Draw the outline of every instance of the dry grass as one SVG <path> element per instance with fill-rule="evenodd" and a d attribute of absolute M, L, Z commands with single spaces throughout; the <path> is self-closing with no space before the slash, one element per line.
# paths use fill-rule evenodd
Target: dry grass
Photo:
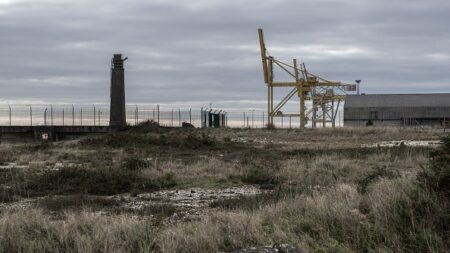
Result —
<path fill-rule="evenodd" d="M 28 210 L 21 212 L 2 214 L 0 218 L 0 238 L 1 252 L 83 252 L 87 253 L 92 252 L 150 252 L 154 246 L 153 242 L 155 235 L 152 227 L 138 220 L 126 216 L 120 217 L 106 217 L 84 212 L 80 213 L 66 213 L 62 220 L 55 220 L 50 216 L 44 214 L 39 210 Z"/>
<path fill-rule="evenodd" d="M 129 146 L 118 143 L 110 136 L 106 141 L 113 147 L 99 146 L 95 139 L 89 139 L 88 143 L 73 141 L 46 145 L 34 144 L 0 144 L 1 161 L 28 164 L 33 160 L 32 169 L 13 169 L 0 173 L 3 190 L 16 190 L 15 195 L 27 196 L 26 183 L 38 179 L 40 187 L 59 185 L 63 188 L 77 186 L 75 191 L 56 191 L 63 196 L 54 197 L 48 196 L 40 202 L 41 209 L 13 212 L 0 212 L 0 252 L 155 252 L 159 253 L 230 252 L 244 247 L 270 245 L 276 242 L 289 243 L 311 252 L 444 252 L 449 249 L 450 243 L 440 223 L 444 223 L 446 206 L 437 195 L 418 184 L 417 176 L 427 164 L 431 148 L 396 147 L 390 148 L 361 148 L 361 143 L 373 143 L 385 140 L 429 140 L 438 138 L 434 134 L 407 129 L 385 128 L 357 128 L 353 129 L 279 130 L 216 130 L 183 132 L 181 141 L 176 139 L 176 132 L 152 133 L 147 142 Z M 270 184 L 274 190 L 271 194 L 213 203 L 214 210 L 194 221 L 155 224 L 146 219 L 146 215 L 162 212 L 168 217 L 179 210 L 151 205 L 146 212 L 127 215 L 102 216 L 97 214 L 106 205 L 116 205 L 91 196 L 64 196 L 82 188 L 89 189 L 91 194 L 139 193 L 145 183 L 176 188 L 199 187 L 224 187 L 249 183 Z M 72 171 L 48 172 L 48 168 L 61 161 L 82 164 L 81 171 L 89 180 Z M 113 183 L 121 186 L 124 179 L 127 185 L 119 190 L 102 187 Z M 193 149 L 188 142 L 192 139 L 204 145 L 199 149 Z M 91 211 L 78 209 L 78 205 L 91 206 Z M 144 133 L 133 133 L 132 140 L 137 140 Z M 59 182 L 40 180 L 46 178 L 57 178 Z M 245 143 L 235 143 L 231 140 L 240 138 Z M 47 213 L 57 209 L 58 216 Z M 125 133 L 120 139 L 129 141 Z M 95 175 L 98 179 L 94 180 L 88 175 Z"/>

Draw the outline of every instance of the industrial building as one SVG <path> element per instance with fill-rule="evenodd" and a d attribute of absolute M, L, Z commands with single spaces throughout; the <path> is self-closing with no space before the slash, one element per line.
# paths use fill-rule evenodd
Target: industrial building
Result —
<path fill-rule="evenodd" d="M 426 126 L 440 126 L 449 125 L 450 115 L 450 93 L 438 93 L 434 94 L 381 94 L 359 95 L 347 95 L 345 100 L 344 111 L 344 126 L 365 126 L 369 125 L 382 126 L 415 126 L 419 125 Z"/>

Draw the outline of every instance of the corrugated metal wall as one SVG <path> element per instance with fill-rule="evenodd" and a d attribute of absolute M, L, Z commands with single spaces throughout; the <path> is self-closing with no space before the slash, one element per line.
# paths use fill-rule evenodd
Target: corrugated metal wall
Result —
<path fill-rule="evenodd" d="M 390 108 L 370 107 L 364 108 L 344 108 L 344 120 L 364 120 L 375 119 L 374 117 L 376 114 L 378 120 L 399 120 L 405 118 L 432 119 L 446 118 L 450 118 L 450 107 L 394 107 Z"/>

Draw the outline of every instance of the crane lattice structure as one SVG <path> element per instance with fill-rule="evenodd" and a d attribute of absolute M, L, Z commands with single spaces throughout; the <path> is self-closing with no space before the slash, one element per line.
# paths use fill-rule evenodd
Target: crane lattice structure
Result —
<path fill-rule="evenodd" d="M 341 102 L 345 100 L 346 91 L 356 91 L 356 85 L 333 81 L 329 81 L 322 78 L 307 71 L 305 64 L 301 63 L 299 67 L 295 58 L 292 64 L 288 64 L 280 61 L 269 55 L 265 46 L 263 30 L 258 28 L 264 79 L 268 89 L 268 124 L 273 125 L 273 117 L 282 117 L 287 116 L 296 117 L 300 117 L 300 127 L 304 128 L 310 118 L 313 129 L 319 124 L 325 128 L 329 122 L 333 128 L 335 126 L 336 118 Z M 296 93 L 300 100 L 300 109 L 298 114 L 284 114 L 281 110 L 286 104 Z M 274 108 L 273 91 L 275 87 L 294 87 Z M 278 82 L 274 81 L 274 67 L 278 67 L 294 79 L 292 82 Z M 311 101 L 312 106 L 307 109 L 305 101 Z"/>

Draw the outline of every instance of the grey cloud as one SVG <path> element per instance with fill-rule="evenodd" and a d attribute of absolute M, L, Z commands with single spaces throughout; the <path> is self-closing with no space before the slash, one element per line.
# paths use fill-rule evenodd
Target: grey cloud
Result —
<path fill-rule="evenodd" d="M 286 0 L 258 1 L 254 0 L 182 1 L 178 0 L 136 1 L 18 1 L 0 5 L 0 85 L 2 89 L 0 100 L 28 100 L 75 103 L 109 102 L 109 62 L 113 53 L 120 52 L 131 58 L 126 62 L 127 100 L 132 103 L 176 103 L 198 104 L 202 101 L 242 101 L 261 101 L 265 99 L 265 88 L 262 78 L 256 29 L 264 26 L 268 50 L 276 57 L 288 62 L 295 58 L 305 61 L 309 70 L 328 79 L 351 82 L 355 79 L 363 79 L 363 90 L 370 93 L 425 92 L 448 92 L 450 87 L 448 71 L 450 64 L 450 22 L 448 1 L 390 0 L 373 1 L 365 0 L 308 0 L 304 1 Z"/>

